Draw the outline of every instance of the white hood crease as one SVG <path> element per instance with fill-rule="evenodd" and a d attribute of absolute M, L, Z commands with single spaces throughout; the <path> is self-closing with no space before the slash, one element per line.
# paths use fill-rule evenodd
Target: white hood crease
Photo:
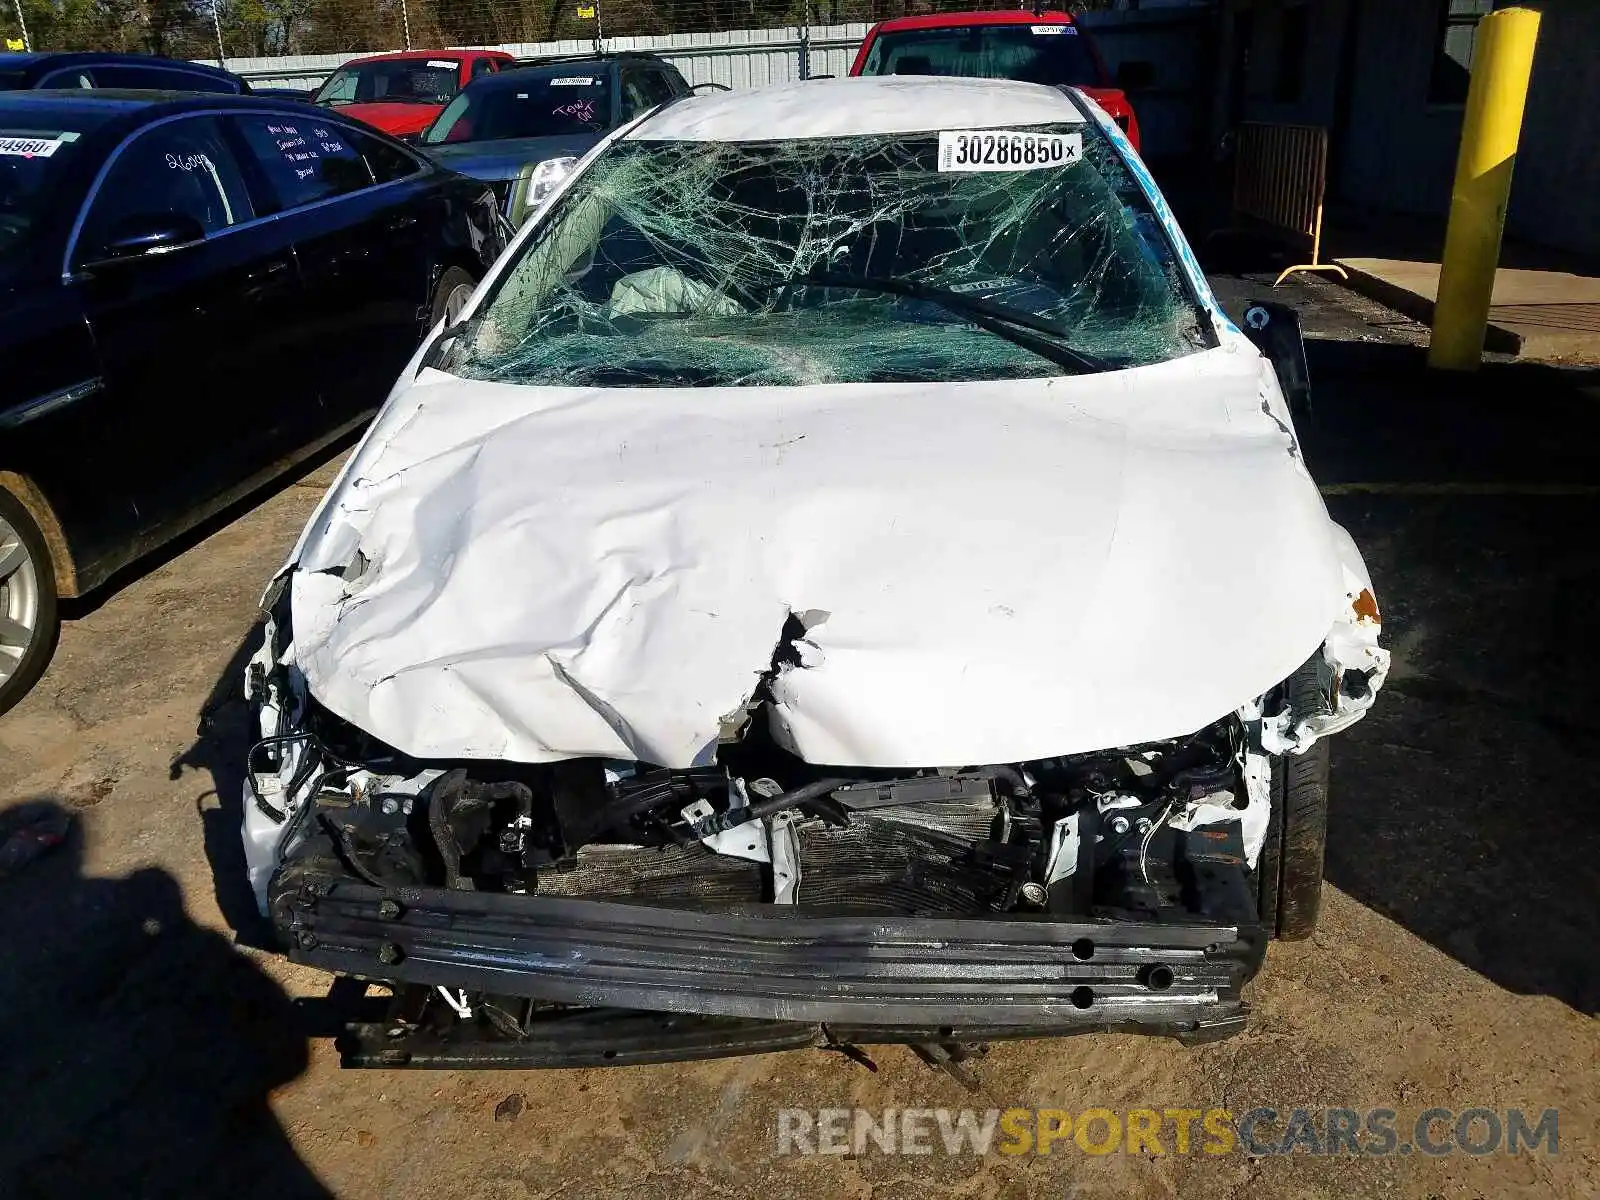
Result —
<path fill-rule="evenodd" d="M 296 659 L 315 698 L 335 713 L 411 756 L 540 762 L 593 755 L 682 767 L 709 760 L 725 718 L 741 712 L 770 668 L 787 618 L 803 614 L 804 640 L 771 682 L 770 719 L 778 741 L 812 763 L 897 767 L 1020 761 L 1189 734 L 1260 696 L 1304 662 L 1348 614 L 1352 545 L 1328 514 L 1297 452 L 1271 366 L 1235 334 L 1222 347 L 1154 366 L 1082 377 L 904 386 L 886 384 L 678 390 L 553 388 L 464 381 L 429 369 L 392 401 L 303 537 L 291 597 Z"/>

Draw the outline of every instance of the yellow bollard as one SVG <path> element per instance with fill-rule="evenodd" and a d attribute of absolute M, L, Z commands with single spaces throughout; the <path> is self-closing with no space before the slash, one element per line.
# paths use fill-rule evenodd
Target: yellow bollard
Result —
<path fill-rule="evenodd" d="M 1485 16 L 1478 29 L 1434 317 L 1428 364 L 1434 368 L 1471 371 L 1480 365 L 1511 182 L 1540 22 L 1540 13 L 1524 8 L 1507 8 Z"/>

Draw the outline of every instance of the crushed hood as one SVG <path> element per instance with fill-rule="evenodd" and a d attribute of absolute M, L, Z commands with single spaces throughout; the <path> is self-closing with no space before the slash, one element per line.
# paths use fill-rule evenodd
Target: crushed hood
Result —
<path fill-rule="evenodd" d="M 1190 734 L 1282 681 L 1318 648 L 1348 602 L 1339 546 L 1347 544 L 1302 464 L 1270 366 L 1235 333 L 1219 348 L 1158 365 L 1102 375 L 977 383 L 664 390 L 537 387 L 465 381 L 428 369 L 397 391 L 303 536 L 291 592 L 296 659 L 319 702 L 380 739 L 418 758 L 485 758 L 535 762 L 593 755 L 682 767 L 708 760 L 727 719 L 741 715 L 772 663 L 791 614 L 807 631 L 784 651 L 765 706 L 778 740 L 813 763 L 905 767 L 1017 761 Z"/>

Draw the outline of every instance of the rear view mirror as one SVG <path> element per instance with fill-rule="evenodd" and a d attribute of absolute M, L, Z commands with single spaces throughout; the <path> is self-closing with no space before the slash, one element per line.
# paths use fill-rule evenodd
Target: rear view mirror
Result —
<path fill-rule="evenodd" d="M 1120 62 L 1117 69 L 1115 79 L 1117 87 L 1125 92 L 1147 89 L 1155 85 L 1156 73 L 1153 62 L 1138 60 Z"/>
<path fill-rule="evenodd" d="M 133 214 L 118 220 L 112 227 L 109 237 L 88 266 L 99 267 L 179 250 L 204 241 L 205 233 L 199 221 L 188 215 L 172 213 Z"/>
<path fill-rule="evenodd" d="M 1254 301 L 1244 313 L 1244 332 L 1272 364 L 1293 418 L 1299 423 L 1311 417 L 1311 388 L 1303 335 L 1296 310 L 1286 305 L 1264 301 Z"/>

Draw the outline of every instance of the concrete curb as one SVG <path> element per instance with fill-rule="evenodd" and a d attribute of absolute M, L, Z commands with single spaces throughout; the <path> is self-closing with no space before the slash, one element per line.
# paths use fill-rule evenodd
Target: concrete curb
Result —
<path fill-rule="evenodd" d="M 1373 273 L 1354 263 L 1360 260 L 1334 260 L 1349 273 L 1344 285 L 1430 327 L 1435 306 L 1432 298 Z M 1515 331 L 1497 325 L 1491 320 L 1486 333 L 1485 351 L 1522 356 L 1525 350 L 1526 339 Z"/>

